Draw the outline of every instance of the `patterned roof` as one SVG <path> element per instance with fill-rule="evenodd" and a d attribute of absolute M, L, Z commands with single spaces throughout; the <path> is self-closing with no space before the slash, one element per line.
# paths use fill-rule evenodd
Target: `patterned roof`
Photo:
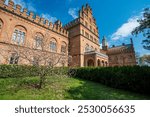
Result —
<path fill-rule="evenodd" d="M 125 53 L 133 51 L 132 44 L 125 44 L 127 45 L 116 46 L 108 49 L 107 55 L 108 54 L 114 54 Z"/>

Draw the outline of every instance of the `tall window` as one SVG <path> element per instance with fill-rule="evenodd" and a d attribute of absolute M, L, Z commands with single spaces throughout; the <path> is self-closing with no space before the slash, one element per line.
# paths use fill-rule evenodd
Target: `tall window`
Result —
<path fill-rule="evenodd" d="M 53 38 L 50 42 L 50 51 L 53 52 L 57 52 L 57 46 L 55 38 L 54 40 Z"/>
<path fill-rule="evenodd" d="M 90 30 L 92 31 L 92 26 L 90 26 Z"/>
<path fill-rule="evenodd" d="M 61 49 L 61 53 L 66 53 L 66 51 L 67 47 L 65 42 L 62 42 Z"/>
<path fill-rule="evenodd" d="M 0 31 L 2 29 L 3 23 L 0 19 Z"/>
<path fill-rule="evenodd" d="M 94 41 L 93 40 L 93 36 L 90 35 L 90 40 Z"/>
<path fill-rule="evenodd" d="M 18 54 L 14 53 L 13 53 L 10 58 L 9 64 L 18 64 L 19 58 Z"/>
<path fill-rule="evenodd" d="M 86 32 L 85 31 L 85 35 L 88 39 L 89 38 L 89 34 Z"/>
<path fill-rule="evenodd" d="M 26 32 L 24 28 L 20 26 L 16 26 L 12 36 L 12 41 L 17 44 L 20 44 L 18 45 L 24 44 L 25 38 L 26 34 L 25 36 Z"/>
<path fill-rule="evenodd" d="M 82 35 L 84 35 L 84 30 L 82 28 Z"/>
<path fill-rule="evenodd" d="M 85 26 L 88 27 L 88 24 L 85 20 Z"/>
<path fill-rule="evenodd" d="M 43 38 L 44 38 L 42 34 L 40 33 L 36 33 L 35 38 L 35 48 L 37 49 L 41 49 L 42 48 Z"/>

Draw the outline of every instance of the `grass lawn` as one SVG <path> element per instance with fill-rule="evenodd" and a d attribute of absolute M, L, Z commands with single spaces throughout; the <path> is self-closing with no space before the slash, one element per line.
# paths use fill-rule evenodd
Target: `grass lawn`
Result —
<path fill-rule="evenodd" d="M 61 99 L 65 100 L 69 99 L 82 100 L 86 99 L 87 100 L 107 100 L 112 99 L 110 100 L 118 99 L 116 100 L 120 99 L 137 100 L 137 99 L 141 100 L 146 99 L 150 99 L 150 96 L 146 96 L 139 94 L 134 93 L 116 89 L 110 88 L 100 84 L 92 82 L 79 79 L 71 78 L 62 78 L 48 77 L 46 83 L 45 88 L 38 90 L 40 89 L 33 88 L 33 86 L 32 85 L 38 82 L 38 77 L 30 77 L 28 78 L 14 78 L 0 79 L 0 99 L 3 100 L 10 100 L 8 99 L 17 100 L 63 100 Z"/>

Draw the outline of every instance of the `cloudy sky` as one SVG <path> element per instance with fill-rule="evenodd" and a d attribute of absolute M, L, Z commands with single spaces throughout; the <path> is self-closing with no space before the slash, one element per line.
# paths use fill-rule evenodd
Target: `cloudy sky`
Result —
<path fill-rule="evenodd" d="M 81 7 L 87 3 L 91 6 L 93 10 L 93 14 L 96 19 L 97 24 L 99 28 L 100 36 L 100 43 L 104 34 L 107 38 L 110 47 L 113 45 L 119 45 L 123 43 L 130 43 L 130 38 L 132 37 L 134 42 L 135 51 L 141 54 L 141 55 L 146 54 L 150 54 L 150 52 L 142 48 L 142 41 L 143 37 L 141 35 L 136 37 L 135 37 L 131 35 L 131 31 L 136 27 L 139 25 L 137 21 L 137 19 L 142 18 L 142 12 L 144 8 L 149 7 L 150 7 L 150 3 L 149 0 L 12 0 L 17 4 L 21 4 L 24 8 L 28 8 L 31 12 L 32 11 L 41 16 L 53 22 L 54 22 L 58 19 L 62 21 L 63 25 L 74 19 L 78 17 L 78 11 Z M 6 5 L 8 1 L 9 0 L 6 0 Z"/>

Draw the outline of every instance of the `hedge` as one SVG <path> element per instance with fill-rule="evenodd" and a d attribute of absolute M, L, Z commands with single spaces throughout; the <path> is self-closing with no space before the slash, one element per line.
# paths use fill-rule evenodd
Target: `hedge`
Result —
<path fill-rule="evenodd" d="M 127 66 L 123 67 L 113 67 L 89 68 L 80 68 L 74 69 L 76 72 L 75 77 L 100 83 L 111 87 L 119 89 L 123 89 L 136 92 L 147 94 L 150 94 L 150 67 L 146 66 L 141 67 L 139 66 Z"/>
<path fill-rule="evenodd" d="M 21 78 L 19 77 L 25 77 L 36 76 L 37 75 L 37 71 L 36 67 L 32 66 L 22 65 L 0 65 L 0 78 L 19 78 L 17 77 Z"/>
<path fill-rule="evenodd" d="M 46 68 L 43 67 L 45 66 L 35 67 L 37 66 L 22 65 L 0 65 L 0 78 L 17 78 L 28 77 L 35 76 L 39 76 L 40 71 Z M 55 74 L 56 76 L 56 74 L 59 75 L 66 75 L 68 70 L 68 68 L 66 67 L 62 67 L 64 68 L 54 68 L 48 69 L 46 70 L 47 74 L 48 75 L 50 76 Z"/>

